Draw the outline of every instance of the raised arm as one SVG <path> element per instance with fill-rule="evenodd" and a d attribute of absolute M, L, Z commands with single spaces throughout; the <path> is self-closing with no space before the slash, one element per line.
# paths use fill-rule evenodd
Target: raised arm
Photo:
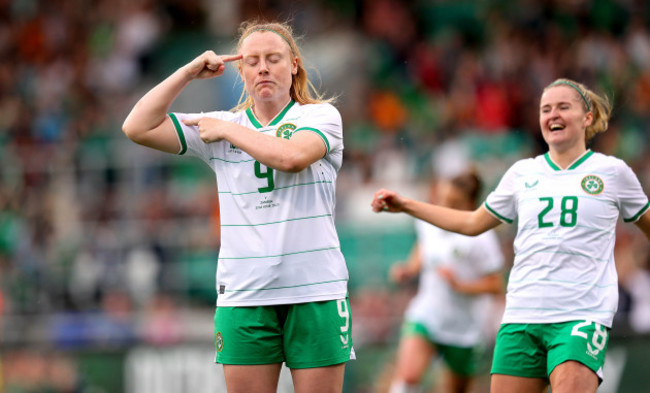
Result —
<path fill-rule="evenodd" d="M 468 281 L 462 281 L 457 279 L 451 269 L 442 267 L 438 269 L 440 274 L 449 284 L 455 291 L 469 295 L 490 294 L 500 295 L 504 293 L 504 282 L 502 274 L 499 272 L 488 274 L 474 280 Z"/>
<path fill-rule="evenodd" d="M 458 210 L 431 204 L 406 198 L 393 191 L 385 189 L 380 189 L 374 195 L 371 205 L 374 212 L 390 212 L 394 213 L 403 212 L 420 219 L 428 222 L 442 229 L 449 231 L 471 236 L 475 236 L 495 227 L 502 223 L 493 216 L 482 206 L 473 211 Z"/>
<path fill-rule="evenodd" d="M 225 69 L 225 63 L 241 59 L 241 55 L 219 56 L 211 51 L 206 51 L 191 62 L 180 68 L 143 96 L 135 105 L 125 120 L 122 129 L 128 138 L 139 144 L 159 150 L 171 153 L 176 153 L 181 149 L 172 123 L 167 114 L 171 104 L 187 84 L 194 79 L 204 79 L 216 77 L 222 75 Z"/>

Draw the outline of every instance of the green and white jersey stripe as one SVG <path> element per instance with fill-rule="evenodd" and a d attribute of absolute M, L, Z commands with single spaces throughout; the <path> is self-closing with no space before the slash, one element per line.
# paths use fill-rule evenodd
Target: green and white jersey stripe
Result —
<path fill-rule="evenodd" d="M 337 174 L 342 162 L 343 142 L 341 116 L 331 104 L 301 105 L 292 101 L 268 125 L 263 127 L 250 109 L 236 113 L 221 111 L 196 114 L 170 113 L 178 133 L 181 149 L 179 153 L 199 157 L 215 171 L 218 185 L 221 220 L 221 246 L 217 268 L 216 281 L 218 306 L 246 306 L 296 303 L 344 298 L 347 294 L 348 271 L 342 254 L 334 223 L 335 189 Z M 288 139 L 297 132 L 314 132 L 322 138 L 328 152 L 324 157 L 299 173 L 285 173 L 265 166 L 240 149 L 225 141 L 208 144 L 202 142 L 195 127 L 187 127 L 181 120 L 196 117 L 211 117 L 233 122 L 266 134 Z"/>
<path fill-rule="evenodd" d="M 626 223 L 636 221 L 649 209 L 650 205 L 635 174 L 622 160 L 588 150 L 564 171 L 547 154 L 517 162 L 506 172 L 496 189 L 486 198 L 485 208 L 497 218 L 508 223 L 518 220 L 518 229 L 514 244 L 515 258 L 509 281 L 504 323 L 551 323 L 575 320 L 593 320 L 610 328 L 618 303 L 617 275 L 614 262 L 615 229 L 620 215 Z"/>

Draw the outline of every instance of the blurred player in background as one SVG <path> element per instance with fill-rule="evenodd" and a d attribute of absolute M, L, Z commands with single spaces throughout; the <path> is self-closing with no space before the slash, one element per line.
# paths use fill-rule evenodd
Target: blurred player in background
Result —
<path fill-rule="evenodd" d="M 423 392 L 422 380 L 434 357 L 441 356 L 447 367 L 443 379 L 444 392 L 467 392 L 477 369 L 480 351 L 480 344 L 484 343 L 484 314 L 489 311 L 489 299 L 484 295 L 503 293 L 503 279 L 501 273 L 505 262 L 496 235 L 491 231 L 472 237 L 445 231 L 418 219 L 416 223 L 417 241 L 406 264 L 395 264 L 391 270 L 391 277 L 398 282 L 403 282 L 419 274 L 418 293 L 411 301 L 406 313 L 398 350 L 396 371 L 389 393 L 408 393 Z M 475 210 L 481 186 L 479 177 L 471 170 L 447 180 L 437 181 L 432 200 L 442 206 L 463 210 Z"/>
<path fill-rule="evenodd" d="M 650 204 L 635 174 L 622 160 L 591 151 L 586 145 L 596 134 L 606 131 L 611 111 L 609 100 L 572 80 L 558 79 L 545 88 L 540 99 L 539 125 L 550 151 L 537 157 L 518 161 L 509 169 L 481 207 L 473 211 L 463 211 L 412 200 L 385 189 L 377 190 L 371 204 L 374 211 L 405 212 L 446 230 L 471 235 L 480 234 L 504 222 L 511 223 L 518 218 L 517 236 L 514 243 L 515 259 L 508 283 L 505 312 L 497 338 L 492 367 L 491 392 L 542 392 L 550 382 L 553 393 L 596 392 L 603 376 L 602 371 L 609 334 L 618 301 L 617 276 L 613 255 L 616 225 L 620 214 L 625 222 L 634 222 L 650 240 Z"/>
<path fill-rule="evenodd" d="M 342 161 L 343 141 L 341 117 L 338 110 L 316 92 L 309 80 L 289 24 L 246 22 L 241 25 L 237 54 L 220 56 L 209 50 L 179 69 L 140 99 L 124 122 L 123 131 L 134 142 L 166 152 L 199 157 L 215 171 L 218 185 L 221 216 L 221 243 L 216 280 L 218 294 L 215 320 L 216 362 L 223 363 L 228 392 L 276 392 L 282 361 L 290 368 L 296 392 L 342 392 L 345 361 L 354 357 L 351 339 L 351 318 L 347 293 L 348 273 L 334 225 L 335 183 Z M 234 110 L 191 114 L 167 112 L 172 103 L 190 81 L 217 77 L 223 74 L 227 63 L 236 65 L 244 83 L 241 102 Z"/>

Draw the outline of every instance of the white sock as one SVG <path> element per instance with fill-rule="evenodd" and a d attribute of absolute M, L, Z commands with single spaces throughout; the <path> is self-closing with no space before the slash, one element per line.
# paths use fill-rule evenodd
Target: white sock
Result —
<path fill-rule="evenodd" d="M 422 387 L 418 384 L 408 384 L 403 381 L 393 381 L 390 388 L 389 393 L 423 393 Z"/>

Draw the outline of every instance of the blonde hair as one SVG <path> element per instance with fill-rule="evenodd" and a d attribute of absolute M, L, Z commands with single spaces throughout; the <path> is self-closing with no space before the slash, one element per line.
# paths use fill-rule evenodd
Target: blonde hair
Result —
<path fill-rule="evenodd" d="M 587 88 L 585 85 L 567 78 L 559 78 L 547 86 L 544 90 L 559 85 L 565 85 L 573 88 L 580 96 L 585 112 L 592 112 L 593 116 L 592 124 L 587 127 L 585 131 L 585 139 L 588 143 L 594 136 L 607 130 L 609 121 L 611 115 L 612 107 L 611 101 L 607 95 L 600 95 Z"/>
<path fill-rule="evenodd" d="M 239 26 L 239 37 L 237 45 L 237 52 L 239 52 L 244 41 L 251 33 L 268 31 L 277 34 L 289 45 L 292 55 L 297 58 L 297 73 L 292 76 L 292 84 L 290 88 L 290 95 L 293 100 L 301 104 L 308 104 L 329 103 L 334 101 L 334 98 L 326 99 L 319 93 L 311 82 L 308 77 L 307 71 L 303 63 L 302 56 L 295 39 L 290 25 L 286 23 L 275 22 L 245 21 Z M 247 109 L 253 105 L 253 101 L 251 97 L 246 95 L 246 88 L 244 86 L 237 106 L 232 111 L 237 111 Z"/>

